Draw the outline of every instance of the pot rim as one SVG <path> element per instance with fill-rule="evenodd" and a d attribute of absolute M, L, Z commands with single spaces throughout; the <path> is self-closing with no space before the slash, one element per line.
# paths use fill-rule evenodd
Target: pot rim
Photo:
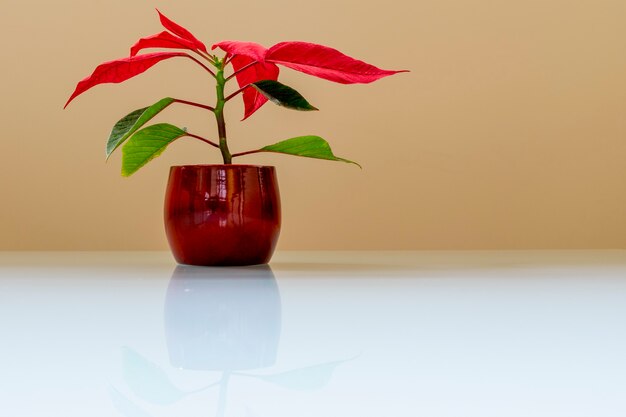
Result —
<path fill-rule="evenodd" d="M 244 164 L 191 164 L 187 165 L 173 165 L 169 168 L 219 168 L 223 169 L 234 168 L 276 168 L 272 165 L 266 165 Z"/>

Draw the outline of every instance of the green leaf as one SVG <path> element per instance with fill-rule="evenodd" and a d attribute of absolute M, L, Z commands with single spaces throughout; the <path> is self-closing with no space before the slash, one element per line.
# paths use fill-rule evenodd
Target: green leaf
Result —
<path fill-rule="evenodd" d="M 162 99 L 154 104 L 148 107 L 136 110 L 127 115 L 115 124 L 108 139 L 106 147 L 106 158 L 108 159 L 112 152 L 141 127 L 156 115 L 172 103 L 175 99 L 167 97 Z"/>
<path fill-rule="evenodd" d="M 271 80 L 263 80 L 250 84 L 269 100 L 278 105 L 292 109 L 305 111 L 318 110 L 317 108 L 313 106 L 297 91 L 277 81 Z"/>
<path fill-rule="evenodd" d="M 336 157 L 333 153 L 328 142 L 318 136 L 307 135 L 293 138 L 282 141 L 275 144 L 263 147 L 259 151 L 275 152 L 289 154 L 299 156 L 352 163 L 362 168 L 358 163 L 342 158 Z"/>
<path fill-rule="evenodd" d="M 177 127 L 170 124 L 163 123 L 147 127 L 136 132 L 127 142 L 122 149 L 122 176 L 130 176 L 151 160 L 160 155 L 171 142 L 181 137 L 187 135 L 185 131 Z"/>

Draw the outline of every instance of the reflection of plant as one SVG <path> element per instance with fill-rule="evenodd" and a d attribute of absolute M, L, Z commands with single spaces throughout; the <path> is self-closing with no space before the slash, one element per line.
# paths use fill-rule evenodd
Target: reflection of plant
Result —
<path fill-rule="evenodd" d="M 264 375 L 234 372 L 232 375 L 249 377 L 254 378 L 286 388 L 296 390 L 310 390 L 319 389 L 325 386 L 329 381 L 335 368 L 339 365 L 349 360 L 345 360 L 321 363 L 280 373 Z"/>
<path fill-rule="evenodd" d="M 355 358 L 337 361 L 320 363 L 279 373 L 269 374 L 258 374 L 239 372 L 223 371 L 220 380 L 195 390 L 187 391 L 178 388 L 161 368 L 130 348 L 124 346 L 122 353 L 123 376 L 128 387 L 135 396 L 152 405 L 165 406 L 173 404 L 190 395 L 204 392 L 216 386 L 220 387 L 216 416 L 224 416 L 226 398 L 229 380 L 234 377 L 242 377 L 253 378 L 288 389 L 297 390 L 313 390 L 322 388 L 328 384 L 336 367 Z M 119 412 L 127 417 L 150 417 L 150 414 L 135 403 L 114 387 L 110 387 L 109 392 L 113 405 Z"/>
<path fill-rule="evenodd" d="M 166 405 L 179 401 L 189 395 L 203 391 L 220 383 L 218 382 L 212 384 L 193 391 L 182 391 L 172 383 L 165 372 L 155 364 L 149 361 L 135 351 L 127 347 L 123 347 L 122 354 L 124 379 L 135 395 L 153 404 Z"/>

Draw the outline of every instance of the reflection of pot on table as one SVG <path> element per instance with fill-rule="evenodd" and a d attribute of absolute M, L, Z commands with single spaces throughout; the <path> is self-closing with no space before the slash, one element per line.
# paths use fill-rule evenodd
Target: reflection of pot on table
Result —
<path fill-rule="evenodd" d="M 164 318 L 167 343 L 171 365 L 182 369 L 201 370 L 220 370 L 225 371 L 251 369 L 271 366 L 275 363 L 280 336 L 281 322 L 281 304 L 279 292 L 272 270 L 266 265 L 232 268 L 212 268 L 178 265 L 174 271 L 166 295 Z"/>
<path fill-rule="evenodd" d="M 174 271 L 167 290 L 164 309 L 165 333 L 171 366 L 186 370 L 220 371 L 221 375 L 216 381 L 213 375 L 206 377 L 210 383 L 191 389 L 183 389 L 173 382 L 160 367 L 129 347 L 122 348 L 123 367 L 126 390 L 110 385 L 109 394 L 114 407 L 124 415 L 149 415 L 142 407 L 144 403 L 154 406 L 170 406 L 190 396 L 201 395 L 213 389 L 217 389 L 216 417 L 225 417 L 230 378 L 250 378 L 284 388 L 301 391 L 321 389 L 326 386 L 338 366 L 353 359 L 316 363 L 275 372 L 263 370 L 257 373 L 249 370 L 274 366 L 276 359 L 281 330 L 281 301 L 278 287 L 272 271 L 267 265 L 231 268 L 214 268 L 178 265 Z M 134 396 L 128 396 L 124 391 L 131 391 Z"/>

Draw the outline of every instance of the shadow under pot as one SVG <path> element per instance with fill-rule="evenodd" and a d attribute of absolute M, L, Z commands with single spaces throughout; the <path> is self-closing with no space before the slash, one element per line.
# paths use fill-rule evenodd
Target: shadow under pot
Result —
<path fill-rule="evenodd" d="M 270 166 L 236 165 L 187 165 L 171 167 L 166 192 L 164 214 L 166 234 L 173 254 L 178 263 L 182 264 L 206 266 L 242 266 L 268 263 L 274 251 L 279 236 L 281 219 L 279 190 L 274 167 Z"/>

